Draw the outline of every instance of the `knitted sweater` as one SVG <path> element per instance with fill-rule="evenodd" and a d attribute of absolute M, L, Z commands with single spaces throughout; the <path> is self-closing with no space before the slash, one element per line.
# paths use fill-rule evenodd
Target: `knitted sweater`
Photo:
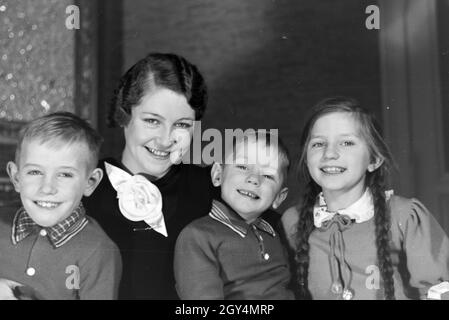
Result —
<path fill-rule="evenodd" d="M 16 244 L 12 243 L 11 235 L 13 221 L 17 208 L 5 207 L 0 209 L 0 278 L 12 280 L 31 287 L 40 299 L 113 299 L 117 298 L 121 272 L 121 260 L 118 248 L 108 237 L 94 219 L 88 217 L 88 223 L 84 228 L 61 247 L 54 248 L 44 233 L 35 232 Z"/>
<path fill-rule="evenodd" d="M 416 299 L 425 297 L 428 289 L 433 285 L 449 280 L 449 240 L 436 220 L 418 200 L 392 196 L 389 202 L 391 210 L 391 238 L 390 247 L 394 273 L 395 299 Z M 377 261 L 377 252 L 375 242 L 375 229 L 374 218 L 362 223 L 355 223 L 348 229 L 343 231 L 344 249 L 344 255 L 353 275 L 349 286 L 354 290 L 354 299 L 384 299 L 384 289 Z M 334 294 L 331 290 L 332 283 L 331 268 L 329 261 L 330 247 L 329 242 L 332 229 L 322 231 L 316 228 L 309 237 L 310 249 L 309 253 L 310 259 L 308 285 L 313 299 L 338 299 L 340 295 Z M 345 271 L 344 267 L 340 264 L 341 272 Z"/>
<path fill-rule="evenodd" d="M 248 224 L 234 212 L 230 207 L 219 201 L 214 201 L 212 211 L 209 215 L 196 220 L 189 224 L 181 233 L 176 244 L 175 259 L 175 272 L 177 289 L 181 299 L 255 299 L 288 300 L 293 298 L 293 294 L 287 287 L 290 280 L 290 273 L 286 254 L 281 242 L 280 236 L 265 220 L 258 218 L 255 222 Z"/>

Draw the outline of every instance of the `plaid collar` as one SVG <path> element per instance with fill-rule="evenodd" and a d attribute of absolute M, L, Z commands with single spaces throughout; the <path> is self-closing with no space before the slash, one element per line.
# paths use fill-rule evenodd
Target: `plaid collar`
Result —
<path fill-rule="evenodd" d="M 222 223 L 238 234 L 243 238 L 247 235 L 249 229 L 254 227 L 267 233 L 273 237 L 275 237 L 276 233 L 270 224 L 260 217 L 250 224 L 247 223 L 240 217 L 224 204 L 216 200 L 213 200 L 211 212 L 209 214 L 210 217 Z"/>
<path fill-rule="evenodd" d="M 88 221 L 85 214 L 85 210 L 81 203 L 66 219 L 51 227 L 47 227 L 43 228 L 34 222 L 23 207 L 18 210 L 14 218 L 12 228 L 12 241 L 14 245 L 21 241 L 33 233 L 38 230 L 45 230 L 47 237 L 54 248 L 58 248 L 63 245 L 82 230 L 87 225 Z"/>

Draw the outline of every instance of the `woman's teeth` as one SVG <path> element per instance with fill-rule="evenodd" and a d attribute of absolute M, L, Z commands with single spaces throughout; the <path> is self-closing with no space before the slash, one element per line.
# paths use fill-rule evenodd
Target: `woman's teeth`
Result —
<path fill-rule="evenodd" d="M 58 206 L 59 206 L 60 203 L 56 202 L 41 201 L 37 201 L 35 202 L 38 206 L 46 208 L 54 208 Z"/>
<path fill-rule="evenodd" d="M 159 157 L 166 157 L 171 153 L 163 151 L 162 151 L 152 148 L 146 147 L 147 150 L 151 153 Z"/>
<path fill-rule="evenodd" d="M 245 196 L 249 197 L 253 199 L 260 199 L 258 198 L 260 197 L 255 194 L 251 192 L 242 190 L 237 190 L 239 193 Z"/>
<path fill-rule="evenodd" d="M 339 167 L 323 167 L 325 168 L 321 168 L 321 172 L 322 171 L 326 173 L 332 174 L 341 173 L 345 171 L 346 169 Z"/>

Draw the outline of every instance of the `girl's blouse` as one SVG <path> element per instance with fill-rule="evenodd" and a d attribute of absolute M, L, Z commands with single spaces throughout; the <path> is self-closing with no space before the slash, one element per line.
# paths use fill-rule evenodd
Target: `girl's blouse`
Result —
<path fill-rule="evenodd" d="M 391 241 L 390 246 L 394 272 L 395 299 L 414 299 L 425 298 L 429 287 L 449 279 L 449 240 L 442 228 L 421 202 L 415 199 L 408 199 L 396 196 L 392 196 L 389 202 L 391 210 Z M 361 223 L 353 223 L 350 228 L 343 231 L 345 258 L 351 269 L 352 278 L 349 286 L 354 292 L 354 299 L 384 299 L 382 279 L 377 261 L 377 252 L 375 242 L 375 230 L 374 217 L 369 220 Z M 329 261 L 330 247 L 329 243 L 332 230 L 321 231 L 320 229 L 315 229 L 310 236 L 310 259 L 308 285 L 313 299 L 339 299 L 340 295 L 335 294 L 331 290 L 332 283 L 331 270 Z"/>
<path fill-rule="evenodd" d="M 118 205 L 117 194 L 106 175 L 103 178 L 100 184 L 91 196 L 83 199 L 87 212 L 96 219 L 111 239 L 117 244 L 120 249 L 123 261 L 123 272 L 119 295 L 119 299 L 177 299 L 174 280 L 173 261 L 175 242 L 181 230 L 189 223 L 195 219 L 208 214 L 217 189 L 212 186 L 210 175 L 210 168 L 184 164 L 173 165 L 168 173 L 160 179 L 151 182 L 160 189 L 163 200 L 163 213 L 168 234 L 168 238 L 153 230 L 149 230 L 147 225 L 144 221 L 134 222 L 127 219 L 121 214 Z M 110 158 L 100 161 L 99 167 L 103 169 L 105 161 L 124 170 L 128 171 L 119 161 Z"/>

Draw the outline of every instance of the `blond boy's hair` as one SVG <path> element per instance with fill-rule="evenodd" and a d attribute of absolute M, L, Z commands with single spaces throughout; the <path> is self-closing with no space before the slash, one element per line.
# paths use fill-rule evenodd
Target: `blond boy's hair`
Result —
<path fill-rule="evenodd" d="M 283 179 L 283 183 L 285 183 L 287 178 L 290 167 L 290 160 L 289 153 L 287 148 L 282 140 L 279 135 L 266 130 L 246 130 L 248 131 L 243 133 L 244 134 L 233 137 L 232 146 L 232 156 L 234 157 L 238 145 L 242 143 L 246 143 L 250 141 L 253 141 L 257 143 L 264 142 L 266 147 L 276 146 L 278 153 L 279 166 Z"/>
<path fill-rule="evenodd" d="M 15 154 L 15 162 L 19 164 L 21 152 L 24 142 L 31 141 L 37 141 L 43 144 L 57 144 L 62 142 L 66 145 L 76 143 L 82 143 L 88 148 L 89 152 L 86 156 L 88 160 L 88 168 L 93 170 L 96 166 L 98 161 L 101 146 L 103 139 L 87 122 L 74 114 L 69 112 L 56 112 L 38 118 L 29 122 L 28 124 L 24 126 L 20 132 L 17 146 Z"/>

